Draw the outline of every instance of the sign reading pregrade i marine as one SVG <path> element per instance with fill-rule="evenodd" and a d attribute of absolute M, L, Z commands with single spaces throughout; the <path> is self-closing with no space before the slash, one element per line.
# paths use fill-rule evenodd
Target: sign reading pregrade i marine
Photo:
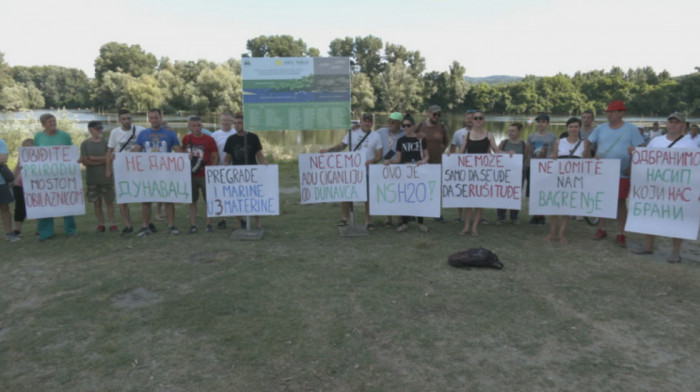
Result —
<path fill-rule="evenodd" d="M 620 159 L 537 159 L 531 161 L 529 211 L 531 215 L 553 215 L 584 216 L 608 218 L 615 218 L 617 213 L 619 183 Z"/>
<path fill-rule="evenodd" d="M 192 202 L 190 161 L 187 153 L 173 153 L 123 152 L 117 154 L 113 162 L 115 183 L 115 188 L 117 203 L 121 204 L 137 202 L 157 202 L 188 203 Z"/>
<path fill-rule="evenodd" d="M 499 208 L 519 210 L 521 206 L 522 186 L 522 155 L 494 154 L 452 154 L 451 156 L 442 155 L 442 199 L 443 207 L 450 208 L 474 207 L 481 208 Z"/>
<path fill-rule="evenodd" d="M 241 61 L 243 99 L 244 126 L 247 131 L 270 130 L 313 130 L 346 129 L 350 122 L 350 63 L 348 57 L 337 57 L 315 58 L 308 57 L 252 58 L 243 57 Z"/>
<path fill-rule="evenodd" d="M 638 148 L 633 152 L 632 161 L 631 186 L 629 200 L 628 217 L 626 223 L 626 230 L 634 232 L 693 240 L 697 239 L 700 222 L 700 170 L 700 151 L 692 149 L 654 149 Z"/>
<path fill-rule="evenodd" d="M 353 152 L 322 153 L 312 154 L 298 154 L 301 201 L 303 204 L 325 203 L 332 202 L 358 202 L 367 200 L 367 185 L 365 161 L 361 151 Z"/>
<path fill-rule="evenodd" d="M 279 215 L 279 198 L 278 165 L 230 165 L 226 166 L 205 166 L 205 173 L 207 197 L 206 204 L 208 217 L 229 216 L 262 216 Z"/>
<path fill-rule="evenodd" d="M 18 148 L 19 160 L 22 166 L 22 175 L 25 205 L 28 218 L 33 219 L 67 216 L 85 215 L 85 208 L 83 186 L 80 168 L 77 161 L 79 156 L 77 146 L 45 146 L 43 147 L 22 147 Z"/>
<path fill-rule="evenodd" d="M 440 190 L 440 174 L 441 164 L 427 164 L 418 166 L 414 164 L 398 164 L 394 165 L 369 165 L 370 180 L 369 203 L 371 215 L 393 215 L 431 217 L 440 217 L 440 207 L 441 203 Z"/>

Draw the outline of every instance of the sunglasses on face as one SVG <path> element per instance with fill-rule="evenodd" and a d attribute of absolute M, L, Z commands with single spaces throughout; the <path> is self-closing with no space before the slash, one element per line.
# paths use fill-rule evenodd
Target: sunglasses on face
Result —
<path fill-rule="evenodd" d="M 410 127 L 414 124 L 408 123 L 404 123 L 406 124 L 402 124 L 402 126 L 405 128 Z"/>
<path fill-rule="evenodd" d="M 482 116 L 477 116 L 473 117 L 473 120 L 482 120 L 485 118 Z"/>

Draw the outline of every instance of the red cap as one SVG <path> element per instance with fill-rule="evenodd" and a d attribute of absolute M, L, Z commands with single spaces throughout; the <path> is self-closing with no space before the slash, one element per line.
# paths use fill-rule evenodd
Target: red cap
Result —
<path fill-rule="evenodd" d="M 627 109 L 624 105 L 623 101 L 619 100 L 614 100 L 609 103 L 609 104 L 606 110 L 607 111 L 626 111 Z"/>

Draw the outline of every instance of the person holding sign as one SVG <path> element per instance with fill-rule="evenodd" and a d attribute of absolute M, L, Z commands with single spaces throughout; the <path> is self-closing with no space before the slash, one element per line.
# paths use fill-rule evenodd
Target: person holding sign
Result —
<path fill-rule="evenodd" d="M 630 188 L 630 168 L 631 154 L 634 148 L 643 144 L 644 140 L 635 126 L 622 120 L 626 108 L 622 100 L 612 100 L 605 111 L 609 122 L 598 126 L 584 142 L 584 157 L 590 157 L 591 144 L 597 143 L 596 159 L 603 158 L 620 160 L 620 174 L 618 198 L 616 244 L 621 247 L 626 247 L 626 238 L 623 234 L 627 217 L 627 207 L 626 202 Z M 599 222 L 599 227 L 593 237 L 594 240 L 601 240 L 607 236 L 605 219 L 601 218 Z"/>
<path fill-rule="evenodd" d="M 473 116 L 474 122 L 473 128 L 463 138 L 460 154 L 488 154 L 492 152 L 497 153 L 502 152 L 496 144 L 493 135 L 483 128 L 484 116 L 481 111 L 476 111 Z M 471 228 L 471 236 L 478 236 L 478 225 L 481 220 L 483 208 L 466 208 L 464 214 L 464 229 L 459 233 L 463 235 L 470 233 L 470 221 L 472 212 L 474 212 L 474 222 Z"/>
<path fill-rule="evenodd" d="M 348 146 L 350 151 L 362 151 L 365 158 L 365 166 L 379 162 L 382 157 L 382 143 L 381 138 L 376 132 L 372 132 L 373 122 L 373 115 L 369 113 L 363 113 L 361 120 L 361 125 L 359 129 L 350 129 L 340 143 L 327 149 L 321 149 L 320 153 L 337 152 L 344 150 Z M 342 219 L 338 222 L 338 226 L 347 226 L 352 202 L 341 202 L 342 215 Z M 365 225 L 368 230 L 373 230 L 374 226 L 370 223 L 369 210 L 369 201 L 365 202 Z"/>
<path fill-rule="evenodd" d="M 429 162 L 429 153 L 427 149 L 427 144 L 425 138 L 419 139 L 415 133 L 415 121 L 411 116 L 407 115 L 403 120 L 403 127 L 405 135 L 398 139 L 396 147 L 396 154 L 390 159 L 385 159 L 383 164 L 388 165 L 391 163 L 412 164 L 420 165 Z M 403 232 L 407 230 L 409 218 L 408 216 L 401 216 L 401 223 L 397 228 L 397 232 Z M 428 227 L 423 222 L 423 217 L 417 217 L 418 228 L 422 232 L 428 232 Z"/>
<path fill-rule="evenodd" d="M 448 155 L 457 151 L 461 150 L 463 138 L 469 131 L 473 126 L 474 120 L 473 122 L 474 113 L 477 111 L 469 109 L 465 112 L 463 121 L 464 127 L 455 131 L 453 135 L 451 143 L 449 148 Z M 457 208 L 457 217 L 454 221 L 457 223 L 463 222 L 464 208 Z"/>
<path fill-rule="evenodd" d="M 102 202 L 104 199 L 109 226 L 109 232 L 117 232 L 117 227 L 114 223 L 114 210 L 115 190 L 113 181 L 106 176 L 107 171 L 106 166 L 107 157 L 111 157 L 107 152 L 108 148 L 107 143 L 102 137 L 102 131 L 103 129 L 101 121 L 90 121 L 88 124 L 89 138 L 82 142 L 80 149 L 80 161 L 86 168 L 87 202 L 94 202 L 94 209 L 98 224 L 96 228 L 96 232 L 105 232 L 105 226 L 104 215 L 102 207 Z"/>
<path fill-rule="evenodd" d="M 499 145 L 499 149 L 510 154 L 516 154 L 523 155 L 523 176 L 522 174 L 523 183 L 526 176 L 527 166 L 530 156 L 530 145 L 520 139 L 520 133 L 524 124 L 516 122 L 509 125 L 508 130 L 508 138 L 503 140 Z M 496 225 L 502 225 L 505 220 L 506 213 L 506 209 L 497 209 L 497 218 Z M 519 224 L 518 216 L 520 211 L 516 209 L 510 209 L 509 213 L 512 224 Z"/>
<path fill-rule="evenodd" d="M 694 149 L 698 148 L 691 138 L 685 138 L 683 134 L 683 130 L 685 126 L 686 119 L 684 115 L 674 111 L 667 119 L 666 134 L 652 139 L 647 147 L 652 148 L 667 148 Z M 670 257 L 666 261 L 670 263 L 678 263 L 681 261 L 680 252 L 680 247 L 682 242 L 682 238 L 672 238 L 672 249 Z M 647 234 L 642 248 L 633 250 L 632 253 L 642 255 L 653 254 L 653 249 L 654 235 Z"/>
<path fill-rule="evenodd" d="M 403 119 L 403 115 L 398 112 L 392 112 L 389 117 L 387 127 L 381 128 L 376 131 L 382 139 L 382 156 L 386 159 L 391 159 L 396 153 L 398 139 L 404 136 L 404 131 L 401 127 Z M 392 217 L 387 215 L 384 226 L 388 228 L 392 228 Z"/>
<path fill-rule="evenodd" d="M 14 197 L 9 184 L 5 179 L 3 175 L 0 175 L 0 214 L 2 221 L 3 227 L 6 233 L 5 238 L 8 241 L 15 242 L 20 240 L 19 236 L 13 233 L 12 229 L 11 214 L 8 205 L 14 201 Z M 6 165 L 8 157 L 8 152 L 6 144 L 4 140 L 0 139 L 0 165 Z"/>
<path fill-rule="evenodd" d="M 192 163 L 191 167 L 192 175 L 192 202 L 189 207 L 190 221 L 191 225 L 187 233 L 192 234 L 197 232 L 198 228 L 196 224 L 197 210 L 197 203 L 200 191 L 206 204 L 206 193 L 205 166 L 214 166 L 218 164 L 218 148 L 214 139 L 202 132 L 202 122 L 199 116 L 191 116 L 188 120 L 188 129 L 190 133 L 184 136 L 182 142 L 183 147 L 188 151 Z M 213 232 L 213 228 L 211 224 L 211 217 L 206 217 L 206 232 Z"/>
<path fill-rule="evenodd" d="M 72 145 L 72 141 L 70 135 L 63 131 L 57 129 L 57 123 L 56 118 L 53 114 L 45 113 L 39 119 L 45 131 L 37 133 L 34 138 L 34 146 L 47 146 Z M 37 220 L 38 239 L 40 242 L 50 238 L 53 234 L 54 228 L 54 219 L 50 217 L 48 218 L 41 218 Z M 74 216 L 63 216 L 64 232 L 69 235 L 76 235 L 77 231 Z"/>
<path fill-rule="evenodd" d="M 236 132 L 227 139 L 224 149 L 225 154 L 224 165 L 251 165 L 262 164 L 267 165 L 268 163 L 265 159 L 262 149 L 262 145 L 258 136 L 253 133 L 245 131 L 243 127 L 243 114 L 236 114 L 234 117 L 233 125 Z M 254 216 L 255 227 L 260 229 L 260 216 Z M 242 217 L 236 216 L 236 228 L 241 226 Z M 233 228 L 232 232 L 237 229 Z"/>
<path fill-rule="evenodd" d="M 234 119 L 232 114 L 228 113 L 223 113 L 220 117 L 221 128 L 213 133 L 212 136 L 217 144 L 218 150 L 219 165 L 224 165 L 224 160 L 225 154 L 224 149 L 226 142 L 230 136 L 234 134 L 233 123 Z M 226 221 L 223 217 L 217 224 L 217 229 L 226 229 Z"/>
<path fill-rule="evenodd" d="M 182 152 L 177 136 L 174 131 L 167 130 L 163 124 L 161 109 L 148 109 L 147 119 L 152 128 L 146 129 L 138 135 L 135 144 L 132 149 L 133 152 L 160 152 L 164 153 L 175 152 Z M 154 233 L 156 227 L 151 223 L 152 207 L 152 202 L 143 202 L 141 209 L 142 227 L 137 234 L 138 237 L 143 237 Z M 169 234 L 174 235 L 179 234 L 179 230 L 174 225 L 174 203 L 164 203 L 168 225 Z"/>
<path fill-rule="evenodd" d="M 549 131 L 550 118 L 547 114 L 541 113 L 535 118 L 536 124 L 536 132 L 529 135 L 527 139 L 528 144 L 531 146 L 531 159 L 545 159 L 551 155 L 552 148 L 557 139 L 556 135 Z M 533 215 L 529 223 L 542 225 L 546 224 L 544 215 Z M 530 195 L 530 172 L 528 169 L 527 182 L 528 180 L 527 197 Z M 528 162 L 528 167 L 531 167 L 530 162 Z"/>
<path fill-rule="evenodd" d="M 106 178 L 112 178 L 112 164 L 115 152 L 130 152 L 138 136 L 145 128 L 132 124 L 132 119 L 130 111 L 122 108 L 118 113 L 118 120 L 121 126 L 113 129 L 110 133 L 109 139 L 107 145 L 107 156 L 105 174 Z M 120 212 L 124 226 L 125 226 L 121 233 L 123 235 L 128 234 L 133 232 L 133 228 L 130 217 L 129 205 L 125 203 L 119 205 Z"/>
<path fill-rule="evenodd" d="M 558 159 L 582 158 L 584 147 L 579 135 L 581 127 L 581 120 L 577 118 L 573 117 L 566 121 L 566 128 L 567 136 L 556 141 L 553 147 L 551 157 L 553 159 Z M 551 241 L 555 234 L 558 221 L 559 223 L 559 229 L 558 236 L 560 243 L 564 244 L 568 243 L 564 235 L 569 216 L 563 215 L 559 216 L 553 215 L 550 220 L 550 229 L 549 234 L 543 239 L 548 242 Z"/>

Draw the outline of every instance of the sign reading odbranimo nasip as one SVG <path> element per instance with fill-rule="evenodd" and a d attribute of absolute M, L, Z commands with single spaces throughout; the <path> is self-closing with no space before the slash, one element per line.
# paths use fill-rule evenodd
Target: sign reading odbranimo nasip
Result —
<path fill-rule="evenodd" d="M 529 211 L 530 215 L 556 215 L 585 216 L 609 218 L 615 218 L 617 213 L 618 192 L 619 186 L 620 161 L 616 159 L 537 159 L 531 161 Z"/>
<path fill-rule="evenodd" d="M 205 173 L 207 197 L 207 217 L 224 216 L 260 216 L 279 215 L 279 194 L 278 165 L 231 165 L 227 166 L 205 166 Z"/>
<path fill-rule="evenodd" d="M 632 174 L 626 230 L 634 232 L 693 240 L 697 239 L 700 220 L 700 150 L 674 148 L 656 149 L 636 148 L 632 156 Z"/>
<path fill-rule="evenodd" d="M 365 161 L 362 156 L 362 152 L 343 152 L 308 154 L 298 154 L 301 200 L 302 204 L 326 203 L 331 202 L 359 202 L 367 200 L 367 186 Z"/>
<path fill-rule="evenodd" d="M 291 57 L 255 58 L 245 57 L 241 59 L 242 97 L 245 129 L 249 131 L 266 130 L 312 130 L 347 129 L 350 122 L 350 62 L 348 57 Z"/>
<path fill-rule="evenodd" d="M 33 219 L 67 216 L 85 215 L 85 208 L 83 186 L 80 168 L 77 161 L 79 156 L 77 146 L 44 146 L 42 147 L 22 147 L 18 148 L 19 160 L 22 166 L 22 176 L 25 205 L 28 218 Z"/>
<path fill-rule="evenodd" d="M 519 210 L 521 206 L 522 186 L 522 155 L 494 154 L 452 154 L 451 156 L 442 155 L 442 201 L 443 207 L 450 208 L 474 207 L 491 208 L 499 208 Z"/>
<path fill-rule="evenodd" d="M 440 217 L 440 164 L 425 164 L 420 166 L 413 164 L 397 164 L 395 165 L 369 165 L 370 180 L 369 203 L 371 215 L 395 215 L 429 217 Z"/>
<path fill-rule="evenodd" d="M 187 153 L 165 153 L 133 152 L 117 153 L 113 163 L 117 203 L 121 204 L 137 202 L 157 202 L 188 203 L 192 202 L 190 161 Z"/>

